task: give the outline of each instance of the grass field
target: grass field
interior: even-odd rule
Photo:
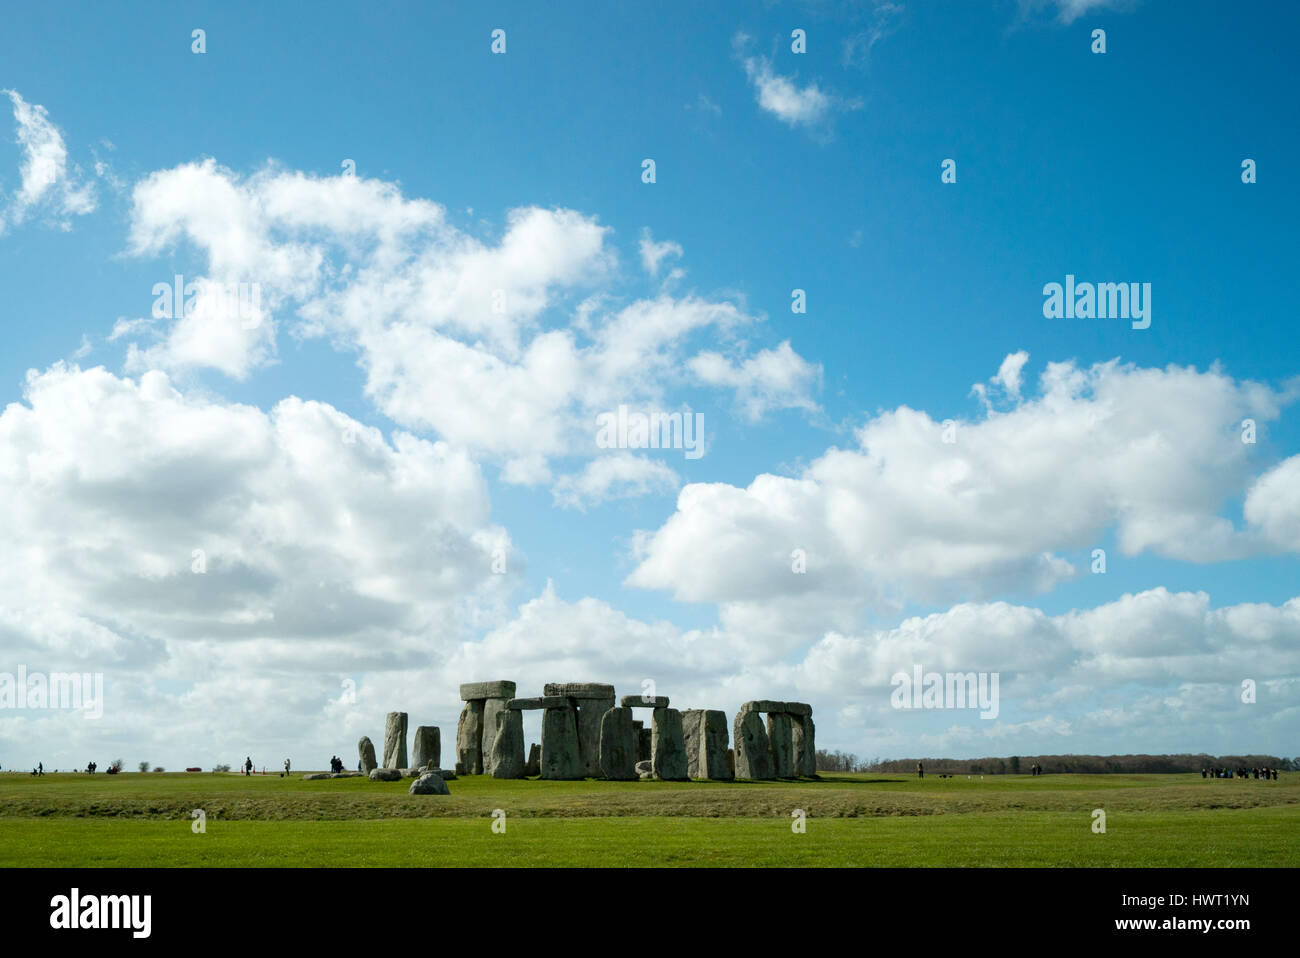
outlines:
[[[294,777],[198,773],[30,776],[0,773],[0,866],[610,866],[1300,866],[1300,773],[1284,774],[1278,782],[1202,780],[1199,775],[1109,775],[1009,776],[919,780],[903,776],[829,775],[819,781],[767,783],[551,782],[465,777],[449,783],[452,796],[409,796],[409,781],[378,783],[359,778],[304,782]],[[1106,834],[1093,833],[1093,809],[1106,811]],[[206,832],[193,833],[191,810],[205,811]],[[796,808],[806,814],[806,832],[791,829]],[[505,833],[492,831],[496,809],[504,811]]]

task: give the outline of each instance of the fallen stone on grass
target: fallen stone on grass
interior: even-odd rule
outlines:
[[[403,775],[399,769],[377,768],[371,771],[369,777],[370,781],[397,781],[401,779]]]
[[[332,777],[331,773],[325,772],[317,772],[302,775],[302,781],[310,781],[328,779]]]
[[[430,772],[422,775],[412,783],[408,791],[412,795],[445,795],[450,794],[448,787],[442,777]]]

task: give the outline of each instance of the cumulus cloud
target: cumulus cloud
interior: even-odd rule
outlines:
[[[129,380],[103,370],[61,365],[28,376],[24,403],[10,404],[0,416],[0,494],[10,506],[0,517],[0,535],[10,544],[0,559],[0,601],[11,625],[31,623],[18,640],[49,651],[48,637],[74,623],[61,643],[94,671],[148,663],[159,677],[191,677],[222,668],[358,669],[428,661],[431,635],[452,638],[463,628],[462,605],[497,601],[507,585],[490,571],[493,549],[510,550],[507,533],[490,523],[487,490],[479,469],[463,452],[399,432],[389,440],[325,404],[288,397],[266,414],[255,407],[204,400],[179,392],[160,371]]]
[[[683,250],[680,244],[672,241],[655,242],[649,228],[645,228],[642,232],[639,247],[642,264],[646,272],[652,276],[657,276],[662,262],[669,256],[680,258],[683,254]]]
[[[1297,512],[1289,463],[1261,479],[1247,508],[1247,524],[1240,529],[1221,513],[1244,494],[1257,468],[1250,445],[1240,442],[1241,419],[1274,420],[1287,396],[1214,370],[1142,368],[1113,361],[1087,367],[1050,363],[1040,376],[1038,396],[1018,398],[1009,409],[951,422],[905,406],[879,413],[858,430],[856,448],[832,448],[795,476],[759,475],[745,488],[723,483],[686,485],[679,494],[676,512],[661,527],[636,538],[636,566],[627,584],[670,591],[678,600],[720,603],[722,614],[763,622],[799,598],[824,617],[857,609],[891,610],[906,602],[988,597],[1006,590],[1046,590],[1076,573],[1065,551],[1090,549],[1112,530],[1122,551],[1202,562],[1247,556],[1266,548],[1265,533],[1285,539]],[[1002,364],[1001,381],[1019,382],[1020,364]],[[806,573],[791,574],[794,549],[806,556]]]
[[[87,214],[95,210],[96,204],[93,188],[82,182],[79,168],[69,164],[67,149],[62,134],[49,118],[47,110],[41,105],[28,103],[17,90],[5,89],[13,107],[18,143],[22,153],[20,171],[21,185],[9,202],[0,221],[0,231],[4,228],[6,219],[12,225],[22,224],[34,211],[47,211],[51,217],[66,227],[68,217]]]
[[[663,403],[666,391],[724,385],[750,408],[814,408],[811,396],[779,377],[794,369],[806,386],[818,379],[788,345],[772,354],[750,354],[735,333],[760,321],[733,302],[690,294],[637,299],[622,295],[609,228],[577,211],[528,207],[511,211],[499,242],[484,242],[452,226],[438,204],[405,198],[394,184],[348,176],[318,178],[271,168],[243,178],[210,160],[152,174],[134,190],[132,251],[149,256],[188,242],[207,260],[194,309],[165,328],[161,339],[132,345],[128,370],[211,367],[240,379],[274,358],[276,328],[291,311],[294,335],[327,337],[340,348],[355,351],[366,376],[365,391],[382,412],[406,428],[430,431],[500,465],[508,482],[549,482],[551,459],[593,454],[592,415],[623,403]],[[736,367],[726,378],[692,375],[705,336],[713,344],[734,342]],[[252,317],[240,315],[229,289],[257,282],[262,306]],[[681,247],[647,238],[642,250],[654,267]],[[204,281],[227,294],[204,300]],[[126,336],[134,327],[119,324],[114,331]]]

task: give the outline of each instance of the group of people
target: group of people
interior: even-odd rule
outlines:
[[[93,762],[89,762],[86,768],[86,772],[90,774],[94,774],[97,769],[97,763]]]
[[[1225,768],[1210,768],[1202,767],[1201,774],[1203,779],[1212,778],[1230,779],[1231,778],[1277,780],[1278,769],[1266,767],[1262,768],[1252,768],[1240,767],[1234,770]]]
[[[345,767],[342,759],[336,756],[332,756],[330,760],[330,768],[333,773],[341,773]]]
[[[1031,766],[1031,776],[1037,776],[1043,774],[1043,769],[1039,764],[1035,763]]]

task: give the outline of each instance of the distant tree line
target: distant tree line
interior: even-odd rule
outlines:
[[[915,773],[917,762],[922,762],[927,772],[961,774],[1025,774],[1035,762],[1047,773],[1175,773],[1198,772],[1204,767],[1246,768],[1267,767],[1285,771],[1300,770],[1300,756],[1289,758],[1267,755],[1151,754],[1103,755],[1084,754],[990,757],[968,759],[924,758],[860,761],[856,755],[820,750],[816,753],[818,771],[843,771],[901,773]]]

